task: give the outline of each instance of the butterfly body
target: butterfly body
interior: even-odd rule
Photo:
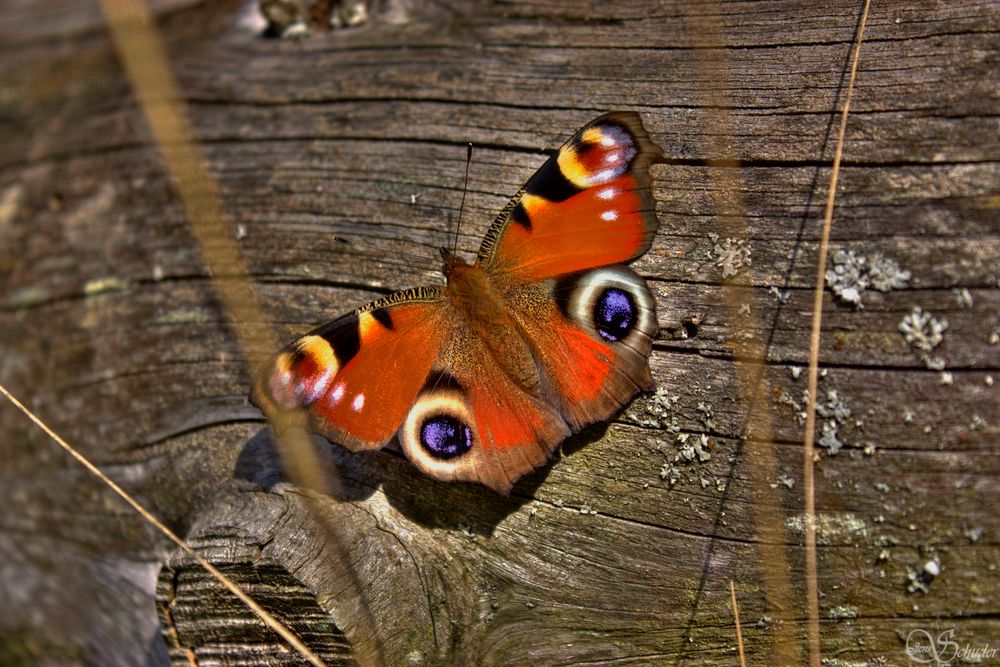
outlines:
[[[528,340],[513,314],[511,306],[490,279],[486,271],[478,265],[469,265],[450,254],[446,259],[443,271],[447,282],[444,292],[455,315],[482,342],[491,362],[496,364],[518,387],[534,395],[539,389],[537,370]]]
[[[588,424],[609,418],[637,393],[654,387],[647,361],[657,329],[654,298],[642,278],[623,265],[646,251],[657,228],[647,168],[662,155],[646,134],[637,115],[622,112],[603,115],[583,128],[526,183],[489,230],[472,265],[445,248],[442,252],[445,286],[399,291],[314,330],[280,351],[259,375],[250,399],[269,414],[304,408],[315,431],[354,450],[381,448],[396,436],[409,461],[436,479],[477,481],[505,495],[517,478],[546,461],[561,440]]]

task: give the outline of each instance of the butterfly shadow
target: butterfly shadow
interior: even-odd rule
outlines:
[[[323,481],[329,489],[337,489],[336,496],[338,500],[355,501],[367,499],[375,492],[377,485],[367,484],[365,479],[356,473],[370,467],[371,452],[353,453],[345,449],[331,445],[321,437],[313,436],[314,447],[313,452],[320,470],[329,472]],[[283,464],[277,441],[272,430],[264,427],[248,440],[238,456],[233,471],[234,478],[249,482],[269,492],[280,483],[295,483]]]
[[[531,502],[538,500],[537,491],[549,476],[555,463],[603,437],[607,429],[607,424],[599,424],[588,428],[565,440],[551,459],[517,481],[508,496],[502,496],[479,484],[436,481],[422,474],[407,462],[401,453],[396,454],[397,465],[392,474],[383,480],[383,488],[390,503],[409,518],[425,527],[459,530],[471,537],[475,535],[491,537],[500,523],[512,514]]]
[[[398,448],[391,445],[385,449],[368,452],[352,452],[317,436],[313,436],[320,467],[330,472],[327,487],[337,489],[336,499],[346,501],[364,501],[381,487],[390,505],[410,520],[426,528],[458,530],[467,533],[490,537],[501,522],[526,504],[536,500],[536,492],[550,474],[554,462],[571,455],[588,444],[603,438],[607,425],[601,424],[586,429],[565,441],[552,460],[518,480],[508,496],[502,496],[478,484],[437,481],[421,473],[408,462]],[[247,441],[234,466],[234,477],[270,491],[279,483],[293,483],[283,466],[274,434],[269,428],[263,428]]]

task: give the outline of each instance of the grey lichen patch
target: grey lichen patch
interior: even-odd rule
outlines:
[[[698,411],[702,413],[702,423],[705,429],[711,431],[718,431],[717,427],[713,419],[713,410],[712,406],[703,402],[699,402],[697,406]]]
[[[817,543],[830,544],[845,542],[851,542],[856,538],[867,538],[869,533],[868,525],[863,519],[852,513],[830,514],[819,514],[816,518],[816,527]],[[805,515],[798,514],[787,518],[785,524],[788,530],[798,533],[804,533]]]
[[[213,321],[213,315],[208,311],[200,309],[175,309],[162,314],[156,319],[157,323],[173,325],[180,324],[201,324]]]
[[[820,664],[824,667],[879,667],[888,664],[881,655],[876,658],[858,661],[854,660],[848,660],[837,658],[823,657]],[[880,657],[883,661],[878,661]]]
[[[925,594],[929,593],[929,585],[941,572],[940,562],[934,559],[926,562],[921,568],[910,570],[907,575],[907,591],[912,594],[918,592]]]
[[[743,268],[752,265],[751,247],[746,239],[725,238],[720,240],[719,234],[712,233],[708,235],[713,244],[712,256],[716,261],[716,265],[722,269],[722,279],[728,278],[737,275]]]
[[[852,251],[838,250],[831,256],[832,266],[827,271],[825,276],[827,285],[840,300],[861,307],[861,295],[870,283],[866,274],[865,267],[866,259],[857,255]]]
[[[873,253],[867,256],[860,255],[853,250],[840,249],[834,252],[831,258],[831,268],[827,270],[825,277],[827,285],[839,300],[861,309],[863,294],[870,288],[883,292],[907,287],[911,273],[902,269],[897,262],[878,253]]]
[[[681,432],[681,428],[674,410],[680,398],[679,396],[670,396],[661,388],[650,400],[642,413],[633,416],[642,424],[662,429],[672,437],[658,440],[655,451],[666,457],[659,470],[659,478],[671,487],[683,480],[701,482],[703,487],[709,484],[697,469],[697,464],[711,461],[711,438],[705,433],[696,434]],[[706,430],[711,430],[716,428],[712,418],[712,407],[701,401],[697,407]]]
[[[279,35],[286,39],[301,39],[309,36],[311,28],[325,29],[329,28],[336,29],[360,26],[368,21],[369,14],[368,5],[370,0],[260,0],[260,14],[266,19],[268,32]]]
[[[130,283],[126,280],[116,276],[106,276],[108,277],[97,278],[86,282],[82,290],[86,296],[92,296],[104,293],[118,291],[122,291],[128,288]]]
[[[682,472],[678,467],[669,462],[662,464],[659,474],[660,478],[671,486],[674,485],[682,479]]]
[[[676,433],[681,430],[674,409],[680,399],[679,395],[670,396],[664,388],[658,388],[653,396],[646,402],[643,410],[634,409],[630,410],[631,417],[641,425],[649,427],[663,429],[670,433]]]
[[[821,417],[831,419],[838,424],[843,424],[851,414],[851,410],[836,389],[829,389],[826,395],[826,402],[817,402],[816,411]]]
[[[806,414],[802,408],[802,404],[794,398],[791,391],[784,391],[781,386],[776,386],[772,393],[773,399],[777,404],[787,406],[793,411],[795,418],[800,425],[805,423]],[[803,390],[802,395],[803,401],[808,401],[808,392]]]
[[[784,473],[779,474],[775,483],[770,484],[771,488],[777,488],[778,484],[784,485],[787,489],[793,489],[795,485],[795,479]]]
[[[259,5],[261,13],[268,23],[268,30],[287,39],[295,39],[302,38],[308,35],[309,31],[307,23],[309,19],[309,9],[312,4],[311,0],[261,0]]]
[[[943,370],[945,363],[943,359],[931,355],[932,351],[943,341],[944,333],[948,328],[948,322],[944,319],[938,319],[929,312],[924,311],[920,306],[914,306],[911,312],[902,319],[897,328],[911,348],[917,352],[918,356],[928,368],[935,370]]]
[[[957,288],[953,289],[953,293],[956,303],[959,308],[968,309],[973,307],[973,298],[971,293],[968,288]]]
[[[828,618],[835,620],[841,620],[854,619],[858,617],[859,611],[857,607],[852,605],[839,605],[831,608],[828,612]]]
[[[8,302],[12,308],[17,309],[28,308],[48,301],[51,297],[51,293],[47,288],[40,286],[27,286],[16,291],[9,297]]]
[[[925,311],[919,306],[914,306],[911,312],[898,324],[898,329],[905,339],[914,349],[926,352],[930,352],[942,342],[944,333],[948,327],[947,321],[943,319],[939,320],[930,313]]]
[[[894,289],[906,289],[909,280],[912,276],[911,272],[902,269],[897,262],[878,253],[874,253],[868,256],[868,275],[872,289],[885,293]]]
[[[711,459],[711,455],[709,451],[710,440],[706,434],[701,434],[697,436],[693,436],[687,433],[678,433],[676,439],[678,446],[678,452],[674,459],[674,462],[705,462]]]
[[[839,440],[837,436],[837,426],[835,422],[828,421],[823,423],[821,436],[817,443],[820,447],[826,448],[830,456],[836,455],[845,444]]]
[[[836,455],[845,445],[840,436],[839,430],[848,423],[848,419],[851,415],[851,411],[846,402],[834,388],[826,391],[826,399],[816,403],[816,413],[822,420],[820,437],[816,443],[827,451],[830,456]],[[776,387],[773,394],[776,404],[790,406],[800,426],[806,422],[806,412],[804,408],[808,403],[809,393],[807,389],[802,389],[801,400],[796,400],[790,392],[783,391],[780,387]]]
[[[963,529],[963,535],[968,539],[970,543],[976,543],[982,538],[985,533],[985,528],[981,527],[967,527]]]
[[[336,4],[331,13],[329,24],[331,28],[343,28],[356,27],[362,25],[368,21],[368,0],[344,0]]]
[[[773,285],[769,287],[769,294],[780,304],[785,304],[790,297],[790,291],[786,290],[782,290]]]
[[[0,197],[0,233],[12,221],[19,211],[23,193],[23,186],[19,184],[14,184],[4,190]]]

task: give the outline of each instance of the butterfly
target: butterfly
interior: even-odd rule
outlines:
[[[297,408],[307,412],[310,429],[353,451],[380,449],[396,437],[405,455],[417,468],[435,479],[477,482],[507,496],[517,478],[547,462],[559,443],[585,426],[612,417],[637,394],[655,387],[648,360],[658,328],[654,296],[642,278],[625,265],[648,251],[657,228],[649,168],[664,157],[634,112],[611,112],[589,122],[548,159],[500,213],[484,237],[475,262],[470,264],[448,248],[441,248],[445,286],[417,287],[395,292],[317,328],[281,349],[259,372],[249,400],[269,416]]]

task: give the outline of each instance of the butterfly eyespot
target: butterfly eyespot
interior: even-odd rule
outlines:
[[[452,415],[440,414],[424,420],[420,428],[420,443],[430,456],[440,460],[447,460],[463,455],[472,448],[473,440],[472,430],[464,423]]]
[[[649,348],[657,329],[654,298],[642,278],[624,266],[612,266],[572,275],[559,279],[554,286],[554,297],[557,305],[566,317],[592,331],[596,338],[606,343],[624,344],[637,350]]]
[[[456,466],[463,465],[464,456],[476,447],[478,436],[474,426],[473,414],[468,404],[463,390],[456,385],[440,378],[440,374],[432,376],[429,387],[420,394],[411,408],[399,432],[399,439],[405,454],[413,463],[426,472],[446,476],[452,474]]]
[[[633,297],[627,292],[616,287],[609,287],[604,290],[596,301],[592,315],[594,327],[602,338],[609,341],[617,341],[625,338],[635,325],[637,310]]]

